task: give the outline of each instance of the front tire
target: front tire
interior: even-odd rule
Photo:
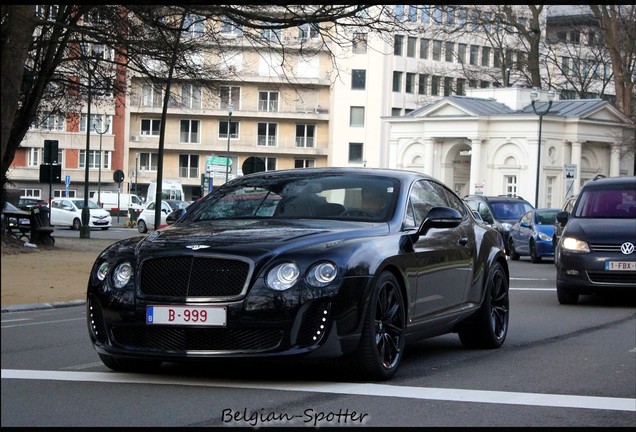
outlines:
[[[461,342],[466,348],[475,349],[495,349],[503,345],[507,334],[509,319],[509,280],[502,265],[497,261],[490,270],[485,285],[484,300],[479,310],[460,326],[458,333]]]
[[[536,245],[534,241],[531,241],[529,245],[530,254],[532,263],[539,263],[543,260],[541,256],[537,254]]]
[[[508,246],[510,259],[514,261],[516,261],[520,259],[520,255],[515,251],[514,244],[512,238],[509,238],[509,244]]]
[[[363,380],[375,380],[382,381],[387,380],[395,374],[403,357],[405,342],[406,312],[405,304],[399,284],[394,275],[389,272],[384,272],[378,278],[370,298],[364,321],[360,343],[356,352],[353,356],[351,366],[354,373]]]

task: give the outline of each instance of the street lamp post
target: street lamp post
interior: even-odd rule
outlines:
[[[229,178],[230,162],[230,148],[231,126],[231,121],[233,109],[233,104],[229,103],[227,109],[228,107],[228,132],[227,130],[228,136],[227,146],[226,163],[226,176],[225,183],[227,183]]]
[[[549,91],[547,96],[548,100],[547,106],[542,110],[537,110],[536,103],[538,99],[538,93],[536,89],[534,89],[530,94],[532,108],[535,114],[539,116],[539,122],[537,160],[535,195],[535,208],[539,208],[539,192],[540,176],[542,137],[542,124],[543,116],[549,112],[552,106],[555,95],[554,91]]]
[[[105,130],[100,127],[100,130],[97,130],[97,125],[94,125],[95,132],[100,135],[99,144],[99,158],[98,179],[97,202],[100,207],[101,205],[101,172],[103,163],[102,160],[102,136],[109,130],[110,125],[107,121]],[[100,126],[101,124],[101,118],[100,120]]]
[[[92,82],[91,78],[92,72],[88,74],[88,98],[86,124],[86,144],[84,161],[85,167],[84,192],[84,201],[81,215],[80,238],[90,238],[90,211],[88,207],[89,183],[89,164],[90,142],[91,111],[92,95],[92,87],[91,89]]]

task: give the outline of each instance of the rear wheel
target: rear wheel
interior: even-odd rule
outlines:
[[[375,380],[387,380],[395,374],[402,360],[405,343],[406,310],[404,300],[398,282],[391,272],[384,272],[379,277],[374,288],[367,310],[364,323],[359,347],[351,359],[352,372],[362,379]]]
[[[512,238],[509,238],[509,244],[508,246],[510,259],[515,261],[519,260],[520,257],[519,254],[517,254],[515,250],[514,245]]]
[[[541,256],[537,254],[536,245],[534,241],[531,241],[529,245],[530,254],[532,263],[538,263],[542,261],[542,257]]]
[[[467,348],[489,349],[498,348],[504,343],[507,334],[509,318],[509,280],[501,263],[495,263],[490,270],[485,285],[485,291],[483,303],[478,311],[460,326],[458,333],[461,343]]]
[[[143,219],[142,220],[138,220],[137,224],[138,232],[141,233],[145,233],[147,232],[147,228],[146,224]]]
[[[82,226],[81,221],[79,218],[75,218],[73,221],[72,225],[72,229],[75,230],[80,230],[81,226]]]

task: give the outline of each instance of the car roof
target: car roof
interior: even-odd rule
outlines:
[[[519,196],[505,195],[497,195],[493,196],[479,195],[466,195],[463,199],[476,199],[484,201],[497,202],[512,202],[510,201],[519,202],[524,202],[528,203],[528,201],[523,198]]]
[[[314,175],[339,175],[344,174],[351,175],[374,176],[383,176],[395,178],[402,181],[410,180],[414,178],[425,178],[440,182],[433,177],[419,172],[407,170],[384,168],[345,167],[323,167],[319,168],[300,168],[261,172],[244,175],[234,180],[239,180],[245,178],[250,178],[255,176],[290,177],[304,177]]]

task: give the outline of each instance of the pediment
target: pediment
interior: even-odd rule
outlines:
[[[470,116],[474,116],[474,114],[467,110],[457,105],[446,100],[442,100],[432,106],[428,109],[419,113],[417,116],[418,118],[427,117],[447,117]]]

